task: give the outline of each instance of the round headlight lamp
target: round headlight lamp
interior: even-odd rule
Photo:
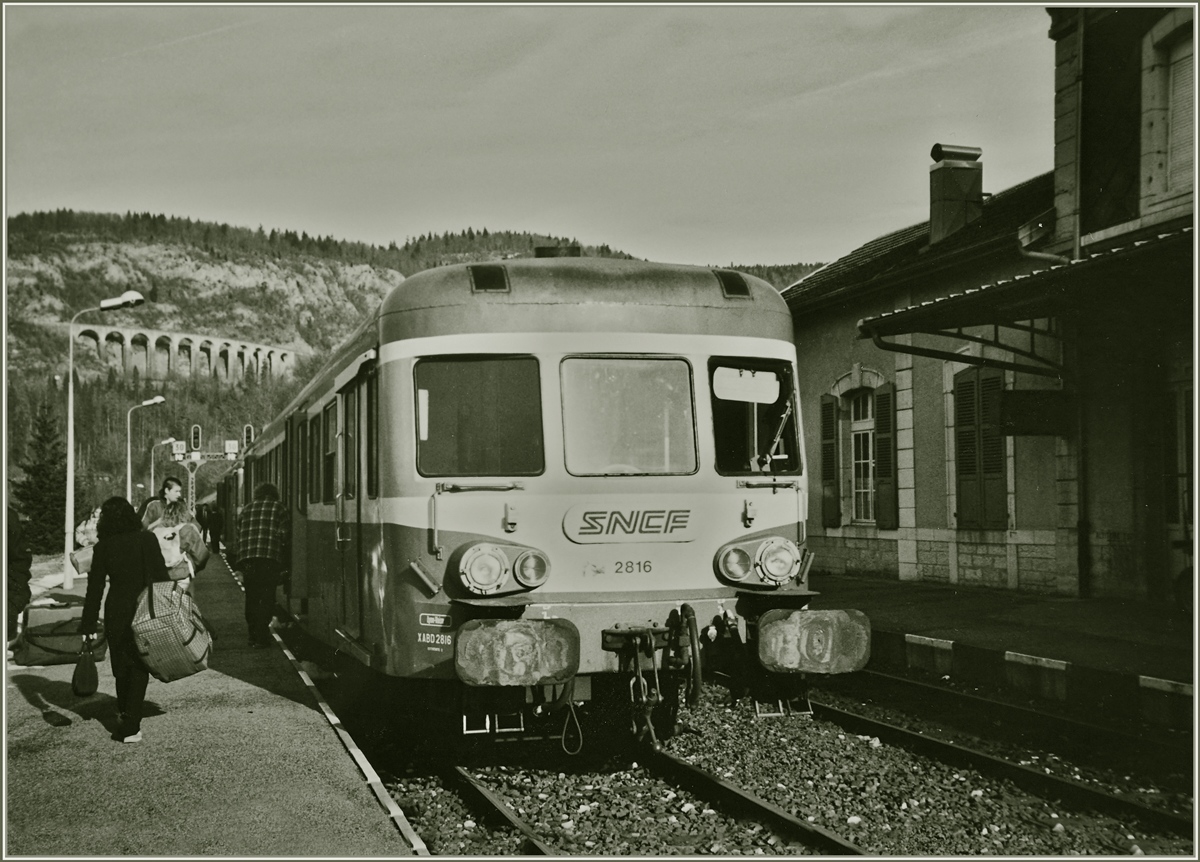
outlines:
[[[463,556],[459,567],[462,580],[465,586],[474,593],[485,595],[496,592],[504,585],[509,573],[509,561],[503,550],[493,544],[477,544],[470,548]]]
[[[798,572],[801,558],[799,550],[795,544],[789,540],[779,537],[772,537],[761,544],[756,552],[755,567],[762,581],[775,585],[783,585],[790,581]]]
[[[719,562],[720,571],[728,580],[740,582],[746,580],[753,571],[753,562],[750,556],[744,549],[737,547],[728,548],[720,557]]]
[[[539,587],[547,581],[550,569],[549,562],[545,555],[537,551],[530,550],[524,552],[518,557],[513,569],[515,578],[521,585],[530,588]]]

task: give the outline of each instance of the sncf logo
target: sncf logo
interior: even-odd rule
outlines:
[[[582,525],[577,533],[581,536],[610,535],[651,535],[668,534],[687,530],[690,517],[690,510],[604,510],[586,511],[581,514]]]
[[[687,503],[686,498],[666,495],[648,499],[640,499],[638,508],[620,505],[614,500],[608,505],[595,500],[572,507],[564,516],[563,527],[565,536],[579,544],[667,542],[690,542],[695,538],[696,524],[692,509],[679,506]]]

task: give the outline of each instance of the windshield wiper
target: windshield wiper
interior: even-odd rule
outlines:
[[[782,415],[776,432],[772,442],[766,453],[759,457],[760,469],[764,471],[769,469],[775,451],[779,446],[787,422],[791,415],[793,408],[790,399]]]

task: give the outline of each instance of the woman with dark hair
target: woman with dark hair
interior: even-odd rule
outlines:
[[[122,497],[111,497],[102,504],[97,529],[98,541],[94,549],[81,624],[81,632],[90,637],[96,630],[101,601],[107,579],[109,583],[108,596],[104,604],[104,618],[116,688],[119,723],[115,738],[127,743],[141,742],[141,716],[150,674],[140,660],[131,627],[139,596],[148,581],[168,580],[168,573],[156,535],[144,530],[132,505]]]

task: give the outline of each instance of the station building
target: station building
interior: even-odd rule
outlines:
[[[1190,601],[1193,534],[1194,174],[1193,8],[1048,9],[1055,56],[1054,170],[993,195],[984,193],[982,152],[975,147],[938,144],[931,151],[929,220],[874,239],[784,290],[794,318],[810,471],[809,545],[817,553],[814,570],[1007,589],[1066,596],[1111,596],[1156,601]]]

